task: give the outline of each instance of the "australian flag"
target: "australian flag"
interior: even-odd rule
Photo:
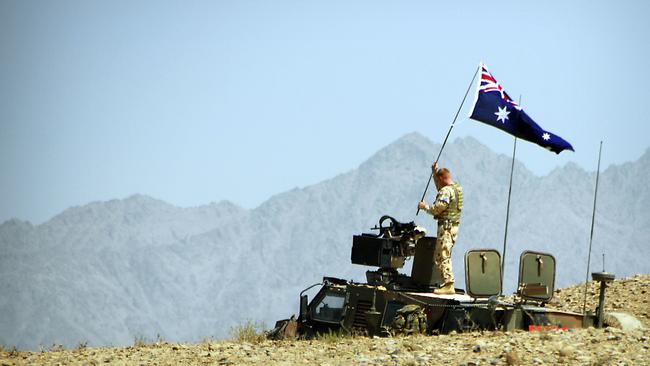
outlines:
[[[564,150],[569,150],[574,151],[572,145],[561,137],[543,129],[529,116],[524,111],[517,103],[510,98],[503,88],[489,72],[486,66],[481,63],[480,68],[481,75],[480,81],[473,107],[470,113],[470,118],[490,125],[500,129],[519,138],[532,142],[558,154]]]

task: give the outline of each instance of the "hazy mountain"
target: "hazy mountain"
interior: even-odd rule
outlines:
[[[351,236],[371,228],[385,212],[403,221],[414,220],[434,233],[434,221],[424,213],[415,218],[415,209],[429,171],[431,156],[440,146],[417,134],[409,134],[381,150],[356,169],[318,184],[276,195],[254,210],[246,210],[226,202],[184,209],[141,195],[69,209],[40,226],[13,219],[0,225],[0,342],[28,349],[60,342],[71,347],[84,340],[93,345],[119,345],[132,343],[135,337],[162,338],[174,341],[193,341],[209,336],[224,337],[231,326],[250,318],[271,323],[296,311],[299,291],[327,275],[363,280],[366,268],[349,264]],[[506,291],[514,290],[519,254],[526,248],[554,253],[558,263],[557,286],[584,281],[595,176],[571,163],[539,178],[518,162],[515,167],[506,267]],[[607,270],[620,276],[650,272],[648,239],[650,235],[650,187],[650,149],[636,162],[613,166],[602,172],[591,269],[601,269],[601,253],[607,254]],[[462,256],[468,248],[487,247],[502,249],[510,162],[510,157],[494,153],[471,137],[457,140],[446,148],[445,161],[465,189],[465,210],[459,238],[453,256],[458,285],[463,286]]]

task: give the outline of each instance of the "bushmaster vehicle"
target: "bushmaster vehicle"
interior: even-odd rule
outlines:
[[[525,250],[520,257],[518,284],[515,301],[507,302],[500,299],[502,288],[501,257],[499,251],[492,249],[473,249],[466,252],[464,258],[466,290],[456,289],[456,294],[444,295],[434,294],[433,290],[440,285],[440,277],[433,264],[433,254],[437,238],[425,236],[425,231],[412,222],[402,223],[389,216],[382,216],[374,229],[379,233],[365,233],[353,236],[351,256],[351,263],[379,268],[366,271],[367,283],[359,283],[332,277],[324,277],[322,281],[303,290],[300,295],[299,317],[278,321],[268,336],[273,338],[302,337],[306,338],[329,332],[338,332],[384,336],[392,334],[397,326],[404,323],[404,310],[417,308],[419,312],[419,332],[431,334],[480,330],[514,330],[567,329],[602,325],[605,284],[614,279],[613,275],[604,272],[592,274],[593,279],[601,282],[600,303],[595,315],[590,312],[585,314],[551,309],[545,306],[553,298],[555,281],[555,259],[551,254]],[[408,257],[414,257],[410,276],[398,272]],[[320,289],[310,303],[305,291],[320,285]]]

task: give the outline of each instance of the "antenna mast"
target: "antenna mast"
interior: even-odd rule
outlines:
[[[599,177],[601,158],[603,140],[600,143],[598,160],[596,181],[593,208],[591,226],[588,255],[586,276],[585,285],[583,307],[583,314],[585,313],[586,309],[587,290],[589,278],[590,264],[590,259],[592,248],[592,244],[593,238],[595,217]]]

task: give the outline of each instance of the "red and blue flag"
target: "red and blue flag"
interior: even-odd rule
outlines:
[[[480,69],[481,76],[473,107],[470,113],[470,118],[487,124],[502,130],[521,139],[534,143],[558,154],[564,150],[574,150],[571,144],[559,136],[541,128],[506,92],[489,71],[485,65],[481,64]]]

